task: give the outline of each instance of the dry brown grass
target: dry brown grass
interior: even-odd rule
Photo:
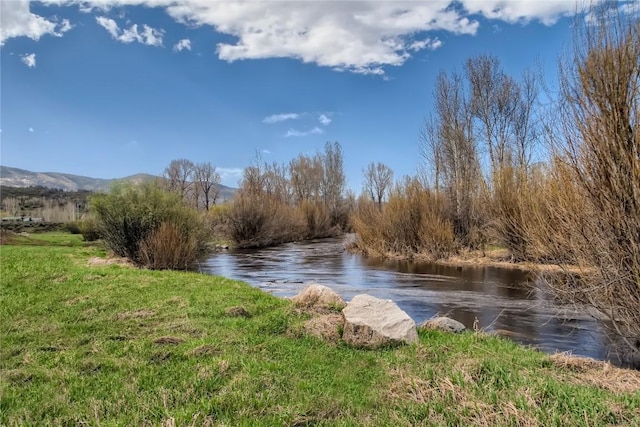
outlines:
[[[344,324],[344,317],[340,314],[324,314],[315,316],[305,322],[304,327],[304,332],[333,344],[339,343],[341,339],[340,329]]]
[[[105,258],[95,257],[90,258],[86,263],[90,266],[95,266],[116,265],[128,267],[132,267],[134,266],[132,262],[126,258],[114,256],[114,257]]]
[[[119,313],[117,314],[116,319],[119,320],[138,319],[151,317],[155,315],[155,311],[142,309],[142,310],[131,311]]]
[[[567,377],[562,378],[581,385],[591,385],[608,390],[614,393],[640,393],[640,371],[614,367],[610,363],[587,358],[573,356],[565,353],[558,353],[550,357],[555,366],[559,367]]]
[[[446,405],[455,406],[457,411],[468,414],[463,417],[464,425],[485,426],[491,426],[511,424],[525,427],[532,426],[540,426],[539,422],[534,416],[523,409],[519,409],[513,401],[509,400],[502,402],[498,408],[494,405],[488,403],[481,400],[466,386],[448,376],[441,377],[431,380],[423,379],[407,373],[402,369],[393,369],[388,372],[392,380],[386,393],[388,398],[394,401],[403,403],[408,401],[419,404],[428,404],[433,405],[436,401]],[[442,415],[432,410],[428,420],[429,425],[440,424],[447,424]],[[468,381],[472,381],[472,377],[468,372],[463,370],[462,374]],[[527,394],[527,390],[522,390],[520,394]],[[533,403],[533,398],[528,399]]]

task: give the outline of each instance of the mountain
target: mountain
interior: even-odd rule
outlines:
[[[162,179],[157,176],[142,173],[115,179],[104,179],[54,172],[36,172],[4,166],[0,166],[0,185],[12,187],[29,187],[38,186],[61,189],[65,191],[71,191],[86,190],[95,192],[104,191],[108,191],[111,185],[116,182],[130,182],[137,183],[159,179]],[[221,185],[219,198],[222,200],[228,200],[233,198],[237,189]]]

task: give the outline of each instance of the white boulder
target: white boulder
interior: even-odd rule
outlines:
[[[346,343],[355,347],[376,348],[387,345],[397,345],[418,342],[418,337],[415,322],[391,300],[384,300],[365,294],[354,297],[342,311],[345,322],[342,338]]]

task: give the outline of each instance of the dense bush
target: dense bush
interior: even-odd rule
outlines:
[[[65,223],[64,227],[69,233],[74,234],[81,234],[80,225],[80,221],[72,221]]]
[[[198,242],[196,236],[192,233],[183,234],[181,228],[170,222],[163,222],[144,239],[140,244],[139,253],[140,263],[145,266],[151,269],[188,269],[197,262],[199,255],[199,251]]]
[[[93,241],[97,240],[101,238],[99,224],[97,220],[90,216],[83,219],[78,222],[78,226],[80,231],[85,241]]]
[[[97,195],[91,199],[90,209],[96,220],[100,234],[107,247],[117,255],[129,258],[134,263],[152,268],[186,268],[195,260],[191,253],[200,254],[204,249],[207,236],[202,218],[198,212],[188,206],[176,195],[165,191],[153,182],[137,185],[123,185],[114,187],[110,194]],[[169,255],[164,252],[175,247],[175,253]],[[167,242],[160,242],[163,236],[167,238]],[[185,259],[178,259],[180,254],[184,254]],[[185,247],[193,248],[185,251]]]
[[[303,221],[294,208],[264,193],[250,193],[246,191],[241,191],[237,194],[232,206],[228,212],[228,224],[230,236],[238,247],[258,247],[274,245],[281,243],[303,239],[305,226]]]
[[[452,224],[444,217],[442,204],[435,195],[425,188],[415,179],[407,179],[390,193],[389,202],[380,206],[371,200],[360,199],[355,213],[352,219],[354,229],[358,236],[357,246],[363,251],[372,255],[385,256],[392,254],[408,256],[420,255],[435,259],[447,256],[454,248],[454,236]]]

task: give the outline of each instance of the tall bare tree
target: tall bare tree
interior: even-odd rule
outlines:
[[[431,114],[424,122],[420,132],[420,153],[424,161],[420,171],[423,176],[424,186],[433,185],[436,194],[436,198],[438,197],[441,185],[442,163],[442,150],[441,141],[438,135],[438,120]]]
[[[204,163],[199,163],[194,166],[194,181],[196,197],[198,200],[202,199],[204,210],[209,210],[210,206],[215,205],[220,192],[220,185],[221,179],[220,174],[216,171],[216,167],[209,162],[202,162]]]
[[[502,170],[510,160],[512,139],[512,127],[517,108],[520,94],[518,84],[509,76],[504,73],[497,57],[484,55],[468,59],[465,67],[468,80],[470,84],[471,98],[471,110],[474,117],[478,119],[484,136],[489,156],[491,168],[493,172]]]
[[[482,177],[479,164],[477,144],[473,134],[473,126],[471,106],[465,94],[463,77],[455,72],[450,75],[442,72],[438,74],[434,96],[436,104],[435,108],[434,129],[429,132],[429,137],[434,139],[430,144],[436,148],[441,165],[443,186],[448,195],[452,211],[451,217],[455,232],[461,240],[469,242],[470,233],[478,221],[477,208],[475,201],[482,184]]]
[[[344,172],[342,146],[337,142],[332,143],[326,142],[325,149],[322,157],[323,163],[323,177],[321,185],[321,189],[325,205],[329,211],[333,225],[337,225],[340,223],[346,223],[343,206],[346,181]]]
[[[393,181],[393,171],[385,164],[378,162],[376,163],[372,162],[363,170],[364,186],[364,190],[377,205],[379,210],[382,208],[382,202],[390,189]]]
[[[320,197],[323,177],[323,164],[321,155],[310,156],[302,154],[289,162],[289,175],[293,193],[297,203],[306,200],[319,201]]]
[[[192,161],[185,159],[177,159],[171,161],[169,165],[165,169],[163,173],[168,190],[179,194],[182,199],[186,201],[192,194],[195,166]]]

